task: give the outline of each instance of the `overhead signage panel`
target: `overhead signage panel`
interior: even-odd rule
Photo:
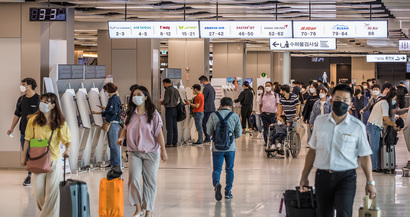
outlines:
[[[336,39],[334,38],[324,38],[312,39],[308,38],[304,39],[303,38],[299,39],[290,38],[282,39],[277,39],[271,38],[270,41],[270,50],[336,50],[337,48],[336,43],[337,45]]]
[[[406,51],[410,51],[410,40],[399,40],[399,50]]]
[[[201,38],[292,38],[292,21],[200,21],[201,34]]]
[[[126,21],[120,22],[108,21],[109,34],[110,38],[199,38],[199,26],[198,21],[175,21],[167,22],[163,21],[147,22],[138,22]]]
[[[367,62],[407,62],[407,55],[405,54],[377,54],[373,55],[367,55]]]
[[[388,38],[388,32],[387,21],[293,21],[293,33],[295,38],[361,38]]]

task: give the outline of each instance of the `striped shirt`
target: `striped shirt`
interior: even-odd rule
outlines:
[[[287,119],[288,120],[290,121],[294,119],[296,115],[296,108],[299,104],[298,96],[290,92],[289,97],[287,100],[283,95],[280,99],[280,104],[282,105],[283,109],[284,112]]]

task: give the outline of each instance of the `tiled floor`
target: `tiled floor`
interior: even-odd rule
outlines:
[[[278,214],[280,200],[285,189],[294,188],[298,183],[301,170],[303,166],[306,153],[306,145],[304,141],[302,153],[295,159],[277,159],[273,158],[267,159],[263,150],[262,139],[250,138],[248,134],[237,141],[238,148],[235,165],[235,178],[233,191],[234,199],[215,202],[211,178],[211,158],[209,144],[202,147],[181,147],[168,149],[169,162],[160,165],[155,216],[177,217],[186,216],[194,217],[211,216],[237,217],[242,216],[285,216],[285,213]],[[396,175],[375,174],[375,179],[379,197],[378,203],[382,211],[382,217],[405,216],[410,216],[410,177],[401,177],[401,169],[410,159],[410,155],[405,146],[404,139],[400,133],[400,141],[397,147],[397,159],[398,167]],[[36,216],[36,207],[32,195],[30,187],[23,187],[21,183],[26,175],[25,171],[0,170],[0,217],[17,217],[22,216],[27,217]],[[91,216],[98,216],[98,202],[99,180],[105,176],[106,171],[96,170],[90,173],[74,174],[70,178],[85,180],[88,184],[91,201]],[[361,170],[358,171],[358,183],[353,216],[358,216],[357,211],[362,202],[362,198],[364,194],[365,179]],[[128,203],[127,185],[125,183],[125,216],[132,216],[134,210]],[[128,172],[126,168],[124,179],[127,184]],[[313,171],[310,179],[313,184]]]

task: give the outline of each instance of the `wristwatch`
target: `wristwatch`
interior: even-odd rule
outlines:
[[[376,186],[375,185],[375,181],[373,180],[374,181],[369,181],[365,183],[368,185]]]

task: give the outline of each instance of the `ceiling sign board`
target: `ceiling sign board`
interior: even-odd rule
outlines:
[[[387,21],[293,21],[293,33],[295,38],[388,38],[388,32]]]
[[[405,54],[378,54],[374,55],[367,55],[367,62],[407,62],[407,55]]]
[[[200,21],[201,34],[201,38],[292,38],[292,21]]]
[[[297,39],[291,38],[281,39],[277,39],[271,38],[270,41],[270,50],[335,50],[337,49],[336,45],[337,43],[335,38],[327,38],[329,39],[324,38],[310,39],[311,38],[302,39],[304,38]]]
[[[138,22],[126,21],[120,22],[108,21],[109,34],[110,38],[199,38],[199,26],[198,21],[178,21],[168,22],[164,21],[146,22]]]
[[[408,51],[410,51],[410,40],[399,40],[399,50]]]

